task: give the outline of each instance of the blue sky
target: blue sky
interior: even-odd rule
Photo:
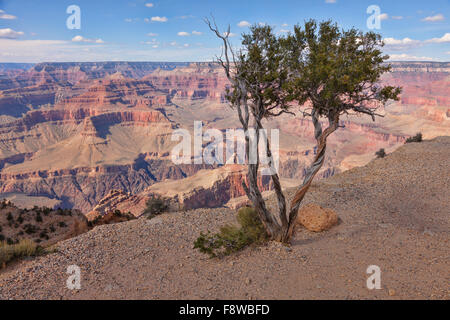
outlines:
[[[240,34],[248,30],[248,24],[265,23],[272,25],[279,34],[292,30],[293,25],[310,18],[321,20],[332,19],[344,28],[356,27],[368,32],[367,21],[368,17],[367,8],[371,5],[377,5],[381,10],[381,29],[375,30],[383,36],[387,45],[385,50],[393,60],[415,60],[450,61],[450,0],[434,0],[430,1],[406,0],[255,0],[113,0],[0,0],[0,62],[84,61],[126,60],[131,61],[209,61],[220,52],[220,43],[208,30],[202,19],[213,14],[219,26],[225,29],[229,23],[233,35],[232,40],[235,45],[239,44]],[[81,29],[69,30],[66,25],[67,15],[66,10],[69,5],[78,5],[81,11]]]

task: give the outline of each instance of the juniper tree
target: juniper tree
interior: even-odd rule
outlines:
[[[384,62],[389,58],[380,51],[383,44],[380,35],[371,32],[365,33],[356,29],[342,30],[335,24],[330,21],[318,23],[313,20],[307,21],[303,27],[296,25],[293,33],[283,36],[276,36],[271,26],[252,26],[249,33],[242,36],[242,46],[236,53],[229,41],[230,27],[226,33],[221,33],[216,24],[206,20],[209,27],[223,43],[223,54],[217,58],[231,84],[227,91],[227,98],[232,108],[236,110],[241,124],[246,134],[246,159],[248,167],[247,181],[243,183],[244,189],[262,221],[268,234],[273,240],[288,243],[292,236],[301,203],[314,178],[324,163],[327,138],[340,127],[339,122],[342,115],[362,114],[369,115],[374,121],[379,107],[385,105],[389,99],[397,100],[401,90],[397,87],[380,85],[381,74],[390,71],[390,66]],[[258,185],[259,159],[259,145],[256,146],[257,164],[249,162],[250,146],[249,129],[256,129],[256,141],[259,141],[259,129],[263,129],[262,119],[268,120],[286,113],[292,114],[293,107],[297,107],[304,116],[310,118],[314,126],[314,136],[317,144],[315,157],[293,199],[288,210],[278,174],[274,171],[271,177],[278,202],[278,212],[274,214],[268,210]],[[265,149],[270,167],[274,163],[267,138]],[[324,121],[327,128],[322,128]]]

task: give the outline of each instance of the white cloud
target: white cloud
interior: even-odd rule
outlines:
[[[421,42],[418,40],[414,40],[406,37],[406,38],[403,39],[387,38],[384,39],[384,43],[387,45],[406,45],[417,44]]]
[[[9,14],[8,15],[5,11],[1,10],[0,11],[0,19],[11,20],[13,20],[17,18],[16,16]]]
[[[402,54],[394,54],[390,55],[390,60],[395,61],[430,61],[435,60],[432,58],[423,56],[421,57],[416,56],[412,55],[404,54],[404,53]]]
[[[154,4],[152,3],[146,3],[145,6],[150,8],[154,7]]]
[[[383,20],[387,20],[389,19],[389,15],[385,13],[381,13],[383,14],[380,14],[379,19],[383,21]]]
[[[389,49],[398,50],[402,50],[409,49],[415,47],[421,46],[422,42],[418,40],[411,39],[407,37],[402,39],[388,38],[383,39],[383,40],[385,44]]]
[[[32,40],[0,39],[0,61],[5,62],[29,62],[33,63],[44,62],[69,62],[73,61],[84,62],[107,61],[179,61],[180,57],[180,50],[178,45],[172,46],[159,44],[159,48],[152,48],[159,43],[148,44],[150,46],[137,49],[133,49],[112,43],[107,43],[104,45],[99,45],[93,44],[89,46],[80,42],[76,42],[56,40]],[[192,46],[185,48],[181,45],[179,46],[183,48],[183,59],[186,61],[210,61],[212,57],[220,53],[220,47],[215,47],[209,48]]]
[[[450,55],[450,51],[449,51],[447,52],[445,53],[449,55]]]
[[[424,42],[431,43],[446,43],[450,42],[450,33],[446,33],[440,38],[435,38],[427,40]]]
[[[336,3],[336,0],[326,0],[325,3]]]
[[[280,26],[284,27],[286,27],[290,26],[286,23],[285,23]]]
[[[156,22],[167,22],[168,20],[168,18],[166,17],[155,16],[151,18],[151,21]]]
[[[133,20],[130,18],[126,18],[124,21],[128,23],[131,23]]]
[[[243,20],[244,21],[240,21],[237,25],[237,26],[242,27],[247,27],[251,25],[250,22]]]
[[[422,19],[422,21],[430,22],[434,22],[446,20],[445,19],[443,15],[444,14],[436,14],[438,15],[431,16],[425,17],[427,18]]]
[[[190,46],[189,44],[185,43],[183,46],[186,48]]]
[[[159,35],[156,33],[148,33],[147,36],[151,37],[155,37]]]
[[[402,20],[403,18],[403,16],[391,16],[392,19],[397,20]]]
[[[280,33],[289,33],[290,31],[286,29],[282,29],[281,28]]]
[[[190,33],[182,31],[183,32],[178,32],[178,34],[176,35],[185,37],[187,36],[190,36]]]
[[[7,39],[15,39],[24,34],[24,32],[18,31],[13,31],[15,30],[8,28],[4,28],[6,29],[0,29],[0,38]]]
[[[102,44],[105,42],[101,39],[91,39],[85,38],[79,35],[76,36],[72,38],[72,42],[76,42],[93,43]]]
[[[191,34],[199,36],[203,34],[202,32],[196,31],[195,30],[191,32],[193,33]]]

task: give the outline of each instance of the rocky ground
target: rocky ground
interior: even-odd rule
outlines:
[[[150,220],[143,218],[119,224],[101,226],[80,236],[61,242],[58,252],[14,265],[0,273],[0,298],[5,299],[450,299],[449,285],[450,275],[449,257],[450,203],[448,192],[450,188],[450,136],[429,141],[406,145],[383,159],[378,159],[364,167],[351,170],[315,184],[304,203],[315,203],[338,212],[340,223],[327,232],[313,233],[299,228],[290,248],[273,243],[257,248],[249,248],[240,253],[220,260],[210,259],[192,249],[194,241],[201,231],[216,231],[222,224],[235,222],[234,212],[228,209],[206,209],[166,214]],[[66,289],[67,267],[75,264],[81,268],[81,289],[73,291]],[[367,290],[367,267],[374,264],[381,268],[381,290]]]

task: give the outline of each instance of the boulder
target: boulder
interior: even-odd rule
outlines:
[[[300,225],[304,226],[307,230],[315,232],[321,232],[329,229],[338,223],[338,217],[336,213],[332,210],[327,208],[323,208],[316,204],[309,204],[299,210],[297,221]]]

